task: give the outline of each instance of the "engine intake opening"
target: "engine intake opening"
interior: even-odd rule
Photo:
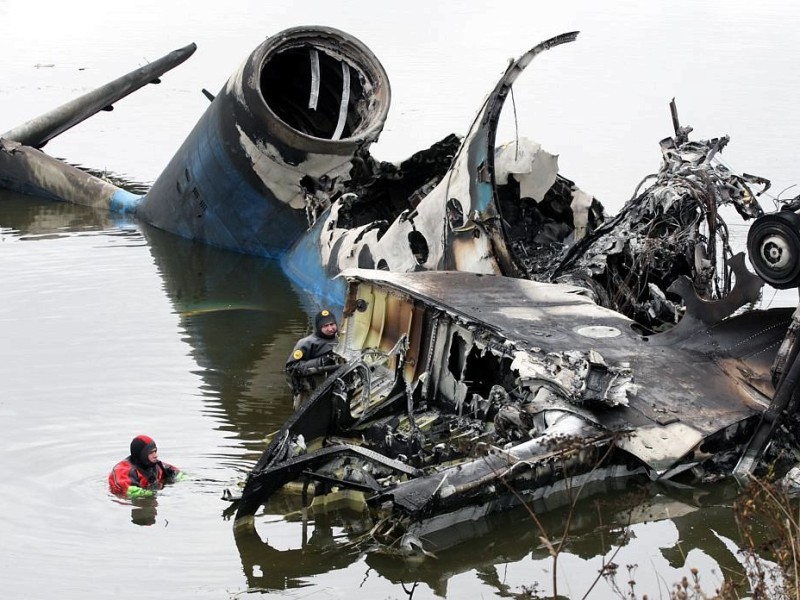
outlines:
[[[339,139],[352,137],[363,125],[370,99],[362,84],[363,75],[345,61],[331,55],[323,49],[310,45],[304,45],[282,51],[270,58],[265,64],[261,73],[260,88],[266,103],[276,116],[293,129],[308,136],[325,139]]]

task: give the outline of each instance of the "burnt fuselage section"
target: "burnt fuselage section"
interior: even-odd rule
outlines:
[[[594,303],[583,288],[494,276],[452,272],[400,274],[349,270],[342,339],[337,350],[343,365],[302,405],[277,434],[248,478],[236,517],[244,525],[261,505],[292,481],[312,483],[317,497],[340,489],[363,494],[363,502],[395,526],[393,536],[417,535],[524,502],[550,500],[568,490],[610,478],[645,477],[664,480],[690,470],[696,475],[732,468],[720,462],[720,456],[736,456],[751,435],[771,393],[769,366],[791,319],[790,309],[751,313],[744,317],[733,317],[663,345],[656,336],[643,336],[629,318]],[[748,340],[748,354],[740,352],[743,338]]]

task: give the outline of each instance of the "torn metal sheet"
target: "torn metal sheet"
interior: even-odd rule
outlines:
[[[532,235],[532,242],[564,240],[575,230],[575,224],[548,222],[534,233],[520,211],[540,214],[536,206],[559,206],[559,212],[571,213],[575,203],[580,236],[602,223],[603,209],[599,203],[557,173],[557,158],[532,141],[524,139],[495,151],[495,141],[500,112],[513,83],[538,54],[553,47],[574,41],[578,34],[571,32],[550,39],[535,46],[511,64],[484,102],[465,137],[455,149],[444,141],[424,153],[429,156],[444,152],[442,163],[446,170],[419,171],[419,165],[424,164],[423,152],[396,168],[364,155],[363,168],[354,174],[351,193],[330,197],[331,206],[323,224],[309,232],[315,244],[301,243],[292,248],[283,262],[289,274],[305,287],[309,286],[308,263],[319,261],[329,277],[353,266],[400,272],[427,270],[454,270],[514,276],[525,274],[514,247],[520,236]],[[376,204],[381,206],[380,218],[375,214]],[[515,230],[508,222],[518,223]]]

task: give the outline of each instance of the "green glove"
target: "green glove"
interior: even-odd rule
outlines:
[[[174,481],[182,481],[189,478],[189,475],[183,471],[179,471],[175,477]]]
[[[133,485],[128,488],[127,492],[127,496],[132,498],[149,497],[154,496],[156,493],[152,490],[145,489],[138,486]]]

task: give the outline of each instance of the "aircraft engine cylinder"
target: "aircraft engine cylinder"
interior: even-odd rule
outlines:
[[[186,237],[245,253],[277,258],[309,227],[309,218],[324,209],[329,198],[348,179],[355,155],[379,137],[390,105],[389,79],[379,61],[363,43],[342,31],[326,27],[296,27],[272,36],[256,48],[227,82],[144,199],[136,214],[151,224]]]

